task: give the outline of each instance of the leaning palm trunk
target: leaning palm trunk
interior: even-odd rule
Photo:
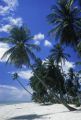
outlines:
[[[32,96],[33,94],[26,88],[24,86],[17,78],[18,83],[22,86],[24,90]],[[37,98],[36,99],[37,101],[41,101]]]
[[[65,106],[71,111],[73,111],[78,110],[68,105],[66,101],[63,100],[63,96],[61,92],[60,91],[61,101],[64,105]],[[63,72],[62,62],[61,61],[61,65],[62,75],[64,71]]]
[[[62,99],[57,96],[59,95],[57,95],[52,91],[50,90],[44,81],[40,79],[38,75],[36,73],[33,67],[32,66],[31,64],[30,66],[32,69],[34,73],[34,74],[39,81],[40,81],[47,91],[49,91],[48,95],[50,95],[56,98],[57,101],[62,104],[66,107],[67,107],[67,109],[71,110],[69,111],[73,111],[78,110],[68,105],[66,101],[63,100],[63,97]]]
[[[29,93],[31,96],[33,95],[30,91],[26,89],[22,83],[17,79],[18,83],[23,87],[25,91]]]
[[[57,95],[52,91],[50,89],[50,95],[51,95],[56,98],[57,101],[62,104],[68,109],[71,111],[74,111],[78,109],[72,107],[68,105],[66,101],[63,99],[63,95],[61,93],[61,97],[59,99],[58,95]]]

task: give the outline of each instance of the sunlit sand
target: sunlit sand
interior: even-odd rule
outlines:
[[[66,108],[62,105],[61,104],[49,105],[41,105],[34,103],[20,103],[22,104],[18,104],[8,105],[0,106],[0,120],[16,120],[14,119],[23,120],[81,120],[81,111],[79,107],[79,110],[72,112],[71,112]]]

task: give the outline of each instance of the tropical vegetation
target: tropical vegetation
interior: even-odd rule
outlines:
[[[80,92],[80,86],[79,82],[80,76],[79,77],[80,71],[79,73],[75,70],[74,72],[73,68],[70,68],[67,74],[64,70],[63,67],[66,62],[71,56],[67,53],[65,51],[64,47],[67,46],[71,46],[76,50],[80,57],[81,57],[81,11],[79,7],[76,7],[75,2],[74,0],[58,0],[56,5],[51,6],[51,12],[47,17],[47,19],[50,25],[52,25],[52,29],[50,30],[49,35],[51,36],[55,39],[57,44],[54,44],[52,49],[51,49],[49,54],[45,61],[42,60],[36,56],[35,51],[40,51],[40,47],[33,42],[33,37],[31,34],[30,30],[24,26],[23,25],[19,27],[14,25],[10,31],[9,30],[10,34],[9,36],[4,38],[0,38],[0,41],[8,43],[10,45],[10,49],[5,52],[2,58],[2,59],[7,58],[7,63],[15,65],[18,68],[22,69],[23,66],[27,66],[25,67],[32,69],[33,73],[33,75],[30,79],[30,85],[33,90],[33,94],[26,89],[19,79],[18,73],[14,73],[12,77],[13,77],[13,79],[18,81],[21,86],[30,94],[32,95],[32,99],[36,102],[44,103],[44,104],[49,102],[52,103],[61,103],[65,106],[72,111],[77,109],[74,108],[69,106],[68,103],[74,103],[72,104],[80,103],[77,105],[81,104],[79,96]]]

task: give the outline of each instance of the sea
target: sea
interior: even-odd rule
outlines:
[[[0,101],[0,106],[7,105],[19,104],[24,103],[31,103],[31,101],[9,101],[3,102],[5,101]]]

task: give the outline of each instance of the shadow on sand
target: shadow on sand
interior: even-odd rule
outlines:
[[[69,112],[71,111],[61,111],[63,112],[58,112],[52,113],[41,115],[34,114],[26,115],[19,116],[8,119],[6,120],[31,120],[40,119],[40,120],[45,118],[45,117],[53,114],[57,114],[62,113]]]
[[[32,114],[31,115],[27,115],[19,116],[8,119],[6,120],[29,120],[40,119],[41,117],[41,119],[45,116],[49,114],[42,115]]]

